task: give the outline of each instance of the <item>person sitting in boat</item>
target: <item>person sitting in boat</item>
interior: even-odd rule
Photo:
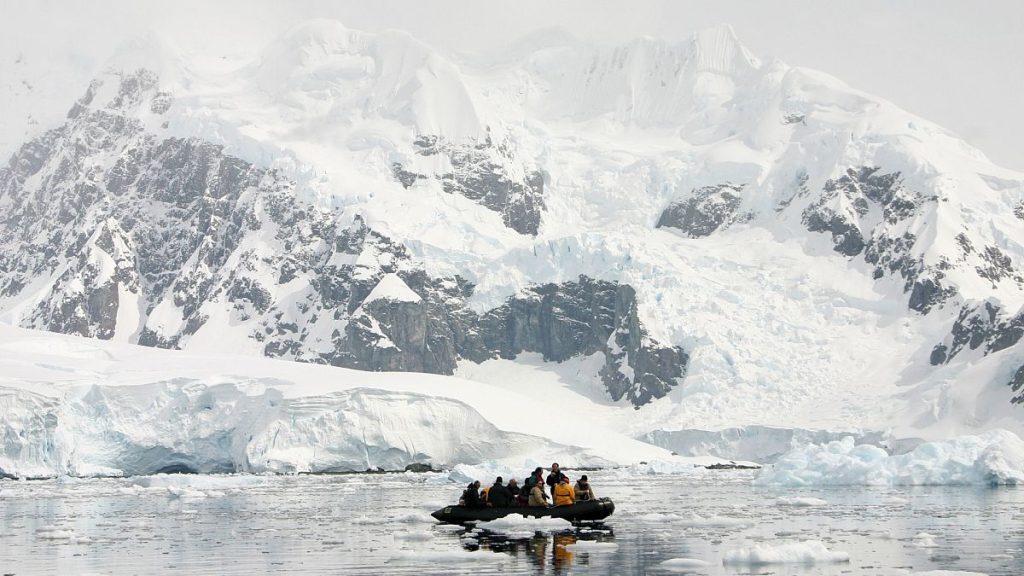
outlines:
[[[553,496],[554,494],[554,489],[562,480],[568,478],[561,471],[558,463],[553,463],[551,466],[551,472],[548,476],[546,482],[550,489]]]
[[[529,481],[532,476],[525,479],[522,486],[519,488],[519,492],[517,495],[517,504],[521,506],[527,506],[530,493],[533,484]]]
[[[511,499],[509,506],[518,506],[523,504],[520,500],[521,490],[516,479],[512,477],[509,481],[506,487],[509,492]]]
[[[575,485],[574,490],[576,501],[580,502],[595,499],[594,492],[589,484],[587,475],[582,475]]]
[[[545,507],[547,506],[546,495],[542,488],[542,484],[540,482],[536,482],[530,487],[528,502],[528,506],[536,506]]]
[[[541,467],[537,467],[529,477],[524,482],[520,497],[524,504],[529,505],[528,502],[532,494],[532,488],[535,486],[540,486],[543,499],[547,499],[547,495],[543,489],[544,484],[543,479],[543,470]]]
[[[480,488],[481,484],[478,480],[470,483],[460,499],[460,504],[472,508],[476,508],[483,507],[483,503],[480,496]]]
[[[561,481],[553,487],[554,506],[562,506],[574,504],[576,500],[574,491],[568,478],[563,475]]]
[[[488,489],[488,496],[487,501],[489,506],[502,508],[511,506],[512,499],[512,495],[508,488],[503,483],[503,477],[496,477],[495,483]]]

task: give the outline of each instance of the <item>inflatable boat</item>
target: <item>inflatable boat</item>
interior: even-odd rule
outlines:
[[[615,506],[610,498],[600,498],[592,500],[580,502],[570,505],[547,507],[534,506],[497,508],[491,507],[478,507],[474,508],[456,505],[445,507],[436,511],[431,514],[434,518],[442,522],[452,524],[460,524],[468,522],[495,520],[509,515],[518,514],[526,517],[539,518],[543,517],[560,518],[574,522],[603,520],[614,512]]]

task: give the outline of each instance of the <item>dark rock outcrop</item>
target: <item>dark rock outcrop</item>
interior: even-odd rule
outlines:
[[[581,275],[578,281],[538,286],[510,299],[506,304],[485,314],[478,330],[488,353],[504,358],[513,358],[521,352],[539,352],[548,361],[562,361],[575,356],[602,352],[606,358],[600,374],[613,399],[618,400],[624,397],[637,406],[663,396],[685,375],[689,358],[683,348],[663,345],[651,339],[637,317],[637,304],[635,290],[627,285],[596,280]]]
[[[693,190],[692,195],[685,200],[672,202],[662,213],[657,223],[657,227],[672,227],[680,230],[692,238],[706,237],[724,226],[749,219],[749,215],[741,215],[737,213],[740,206],[742,185],[734,185],[726,183],[714,186],[707,186]]]
[[[1016,371],[1008,384],[1016,395],[1010,400],[1014,404],[1020,404],[1024,403],[1024,365],[1021,365]]]
[[[902,185],[900,172],[882,174],[879,167],[861,167],[856,169],[851,168],[840,178],[826,181],[822,195],[804,210],[802,216],[804,224],[813,232],[827,232],[831,234],[835,250],[847,256],[857,256],[864,250],[873,230],[864,230],[862,219],[873,210],[880,210],[884,222],[892,224],[911,216],[924,200],[918,195],[907,191]]]
[[[880,167],[847,168],[846,174],[837,179],[826,181],[822,195],[804,209],[801,218],[808,231],[830,233],[835,251],[849,257],[863,256],[864,260],[874,266],[875,279],[896,274],[904,280],[904,292],[909,294],[908,307],[923,314],[944,303],[958,292],[945,281],[946,272],[954,265],[944,258],[933,264],[926,264],[919,252],[914,249],[918,239],[899,224],[917,215],[929,204],[937,202],[939,198],[923,196],[904,187],[900,172],[882,173]],[[993,269],[1001,270],[998,260]]]
[[[522,234],[534,235],[538,232],[544,207],[544,178],[541,172],[522,167],[522,176],[514,176],[508,166],[516,161],[512,151],[506,143],[495,144],[488,135],[485,140],[455,143],[434,135],[421,135],[414,142],[415,153],[421,156],[445,155],[448,159],[453,171],[437,174],[420,174],[409,170],[400,163],[393,163],[392,170],[394,177],[407,189],[418,180],[432,178],[439,180],[444,190],[449,193],[461,195],[501,214],[503,223],[508,227]]]
[[[936,365],[947,363],[966,348],[973,350],[981,349],[985,355],[1003,350],[1015,345],[1024,337],[1024,311],[1012,317],[998,306],[989,301],[980,306],[963,308],[945,341],[936,345],[931,352],[930,363]]]

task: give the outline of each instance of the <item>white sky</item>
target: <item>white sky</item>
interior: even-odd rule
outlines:
[[[719,23],[731,23],[743,43],[761,58],[776,57],[792,65],[815,68],[841,78],[854,87],[888,99],[959,134],[1000,165],[1024,171],[1024,0],[861,0],[854,2],[826,0],[581,1],[527,0],[496,2],[461,0],[290,1],[234,0],[215,2],[39,0],[35,1],[0,0],[0,65],[21,55],[38,61],[57,51],[65,54],[61,63],[74,65],[89,75],[123,39],[153,29],[185,49],[240,54],[257,50],[286,29],[308,18],[323,17],[335,18],[354,29],[402,28],[432,45],[455,53],[495,50],[538,28],[559,27],[584,40],[618,44],[643,35],[684,41],[693,31]]]

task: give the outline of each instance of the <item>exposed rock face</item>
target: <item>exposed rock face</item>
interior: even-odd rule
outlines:
[[[946,340],[933,348],[930,358],[931,365],[947,364],[966,347],[974,351],[983,346],[983,355],[1006,349],[1018,343],[1024,335],[1024,312],[1009,317],[998,305],[987,302],[983,306],[967,307],[962,309]]]
[[[685,375],[689,357],[682,348],[663,345],[651,339],[637,318],[635,292],[631,286],[595,280],[581,275],[579,281],[539,286],[509,300],[507,304],[484,315],[479,332],[488,351],[504,358],[513,358],[522,351],[541,352],[546,360],[561,361],[580,354],[587,355],[602,351],[606,359],[600,375],[614,400],[625,397],[638,406],[663,395]]]
[[[484,140],[457,144],[436,136],[424,135],[417,138],[414,144],[417,155],[427,157],[440,155],[446,157],[452,170],[433,174],[421,174],[406,168],[400,162],[392,165],[393,176],[407,188],[413,185],[417,180],[431,178],[439,180],[446,192],[464,196],[500,214],[505,225],[522,234],[537,235],[544,206],[544,179],[541,172],[516,165],[512,153],[507,144],[495,144],[489,137]]]
[[[920,250],[915,250],[918,239],[908,224],[939,200],[936,196],[923,196],[904,187],[900,172],[882,173],[880,167],[849,168],[843,177],[825,182],[823,194],[803,211],[802,220],[809,231],[830,233],[835,251],[850,257],[863,256],[866,262],[875,266],[873,277],[878,278],[888,275],[898,275],[904,280],[904,290],[909,294],[908,307],[923,314],[945,302],[958,292],[945,281],[947,273],[955,264],[944,256],[930,264],[925,262]],[[987,258],[993,262],[977,272],[996,281],[1013,275],[1011,263],[994,252]]]
[[[1014,404],[1020,404],[1024,403],[1024,365],[1023,365],[1017,369],[1009,384],[1016,395],[1010,400]]]
[[[113,338],[122,295],[139,295],[139,283],[131,241],[112,218],[102,224],[78,256],[55,281],[48,298],[41,301],[32,313],[31,321],[33,325],[55,332],[107,339]]]
[[[740,193],[743,187],[726,183],[714,186],[707,186],[694,190],[689,198],[685,200],[672,202],[663,212],[656,227],[671,227],[679,229],[692,238],[705,237],[724,226],[749,219],[750,215],[737,215],[741,200]]]
[[[865,248],[873,230],[864,225],[870,220],[879,220],[891,225],[911,217],[924,201],[935,201],[935,198],[926,199],[903,188],[900,173],[880,174],[880,167],[849,168],[843,177],[825,182],[823,194],[803,212],[803,222],[811,232],[829,232],[832,236],[835,250],[847,256],[858,256]]]
[[[222,147],[194,139],[158,139],[128,113],[140,107],[166,112],[172,99],[158,90],[154,75],[142,71],[114,78],[117,93],[106,102],[96,101],[102,83],[97,81],[71,111],[66,124],[25,145],[0,172],[0,288],[4,297],[19,298],[26,285],[49,277],[48,292],[21,322],[30,327],[110,339],[117,331],[146,346],[182,347],[208,325],[215,334],[227,324],[238,326],[269,356],[363,369],[453,373],[460,359],[511,358],[522,351],[539,352],[552,362],[602,351],[607,361],[601,375],[613,399],[625,398],[638,405],[662,396],[686,374],[687,352],[652,340],[639,321],[633,288],[580,276],[580,281],[534,287],[481,315],[465,307],[474,287],[462,278],[430,278],[401,245],[371,229],[361,217],[314,206],[298,197],[295,184],[277,173],[225,154]],[[421,155],[446,154],[454,170],[437,176],[449,192],[459,193],[502,213],[506,225],[526,234],[536,233],[542,209],[543,178],[535,171],[516,181],[495,157],[509,158],[509,152],[489,141],[460,147],[432,137],[417,141]],[[395,173],[404,182],[422,177]]]
[[[0,228],[0,240],[8,249],[0,256],[5,264],[4,295],[13,296],[33,277],[58,275],[49,296],[37,307],[29,326],[108,338],[127,292],[144,297],[136,314],[148,315],[165,298],[182,311],[181,322],[191,334],[206,320],[198,308],[214,294],[214,271],[225,263],[244,233],[261,225],[254,211],[253,194],[269,197],[292,185],[269,172],[223,154],[222,148],[202,141],[171,138],[160,142],[126,114],[131,108],[168,100],[149,72],[141,71],[133,75],[121,75],[119,89],[109,103],[94,103],[94,93],[103,83],[97,80],[71,111],[67,123],[23,147],[0,173],[0,202],[6,217]],[[141,327],[143,344],[175,346],[177,336],[165,337],[147,325]],[[108,169],[99,168],[108,157],[117,158]]]

